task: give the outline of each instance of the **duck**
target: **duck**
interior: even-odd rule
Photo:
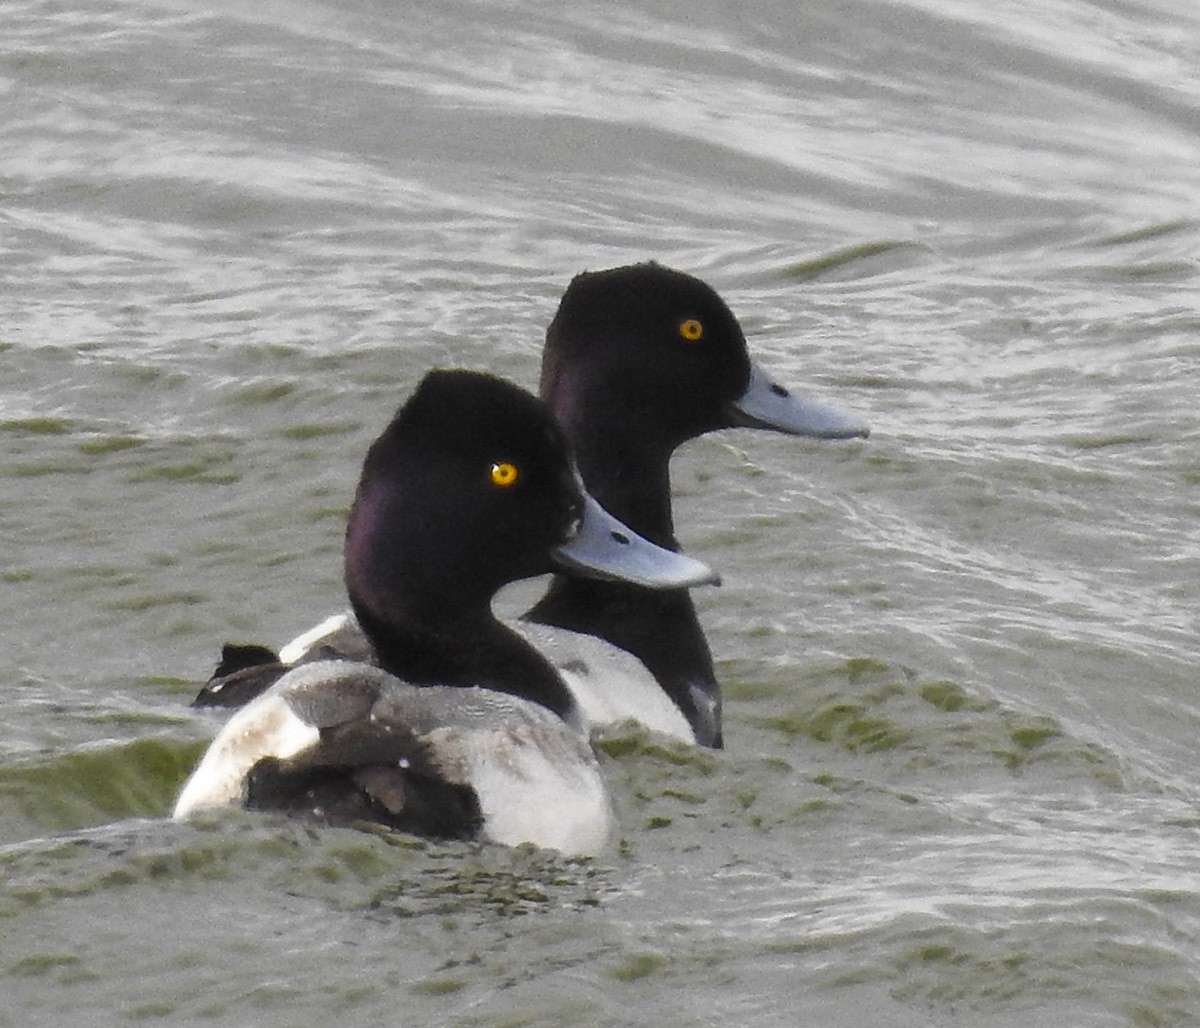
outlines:
[[[533,845],[572,854],[594,854],[611,834],[613,811],[588,735],[587,717],[550,661],[491,612],[496,591],[512,582],[566,568],[570,573],[670,590],[720,582],[708,565],[650,543],[602,510],[581,484],[565,434],[539,399],[510,383],[480,371],[430,371],[367,452],[346,527],[343,574],[353,615],[372,651],[373,661],[321,660],[300,663],[235,712],[217,734],[180,792],[173,813],[177,820],[232,806],[277,812],[336,825],[408,832],[428,837]]]
[[[577,275],[572,279],[547,330],[538,391],[571,442],[584,483],[602,505],[641,535],[667,549],[678,550],[671,500],[670,465],[672,455],[682,444],[714,431],[742,427],[832,441],[867,437],[870,430],[864,421],[781,384],[751,356],[741,324],[714,288],[697,277],[651,261]],[[555,662],[596,727],[631,721],[684,743],[716,748],[724,747],[721,690],[710,649],[688,590],[656,591],[626,582],[589,580],[557,572],[545,593],[514,627]],[[276,652],[257,645],[226,645],[215,673],[194,702],[198,705],[237,706],[284,669],[311,659],[370,655],[351,611],[329,617]]]

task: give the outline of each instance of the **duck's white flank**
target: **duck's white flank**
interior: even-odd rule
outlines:
[[[596,727],[632,721],[659,733],[693,745],[696,739],[692,728],[679,708],[668,696],[643,663],[631,654],[597,637],[557,627],[522,621],[511,626],[552,663],[568,686],[589,725]]]
[[[478,797],[483,818],[483,834],[488,840],[506,845],[529,843],[568,854],[593,855],[602,848],[612,833],[614,817],[609,796],[590,746],[557,717],[527,703],[523,718],[484,728],[437,728],[424,737],[439,751],[440,762],[461,764],[463,780],[471,783]]]
[[[185,818],[198,811],[240,804],[244,799],[246,777],[256,762],[268,756],[286,759],[315,744],[319,737],[318,729],[298,716],[287,701],[286,694],[273,688],[236,712],[225,725],[185,784],[176,803],[173,816],[177,819]]]
[[[302,659],[310,649],[319,644],[329,641],[340,632],[352,626],[357,630],[357,624],[351,612],[347,611],[342,613],[329,616],[318,624],[295,638],[281,648],[278,653],[280,664],[293,665]]]

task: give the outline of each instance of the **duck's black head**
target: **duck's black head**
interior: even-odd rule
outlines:
[[[368,451],[347,529],[345,549],[347,585],[353,602],[379,615],[395,609],[427,618],[479,611],[505,583],[551,571],[551,550],[569,540],[583,515],[584,498],[562,433],[541,403],[520,388],[488,375],[465,371],[436,371],[429,373]]]
[[[669,462],[674,448],[712,430],[742,426],[820,438],[866,436],[867,428],[859,420],[814,402],[774,381],[749,355],[742,327],[718,294],[698,278],[651,262],[579,275],[569,284],[547,334],[539,392],[567,433],[588,488],[607,508],[644,536],[667,546],[673,542],[670,505]]]
[[[577,445],[589,435],[589,424],[615,425],[638,439],[641,447],[667,453],[683,442],[710,431],[732,426],[731,404],[746,391],[752,368],[742,329],[728,307],[711,287],[695,277],[651,263],[577,275],[569,285],[548,331],[543,358],[540,392]]]

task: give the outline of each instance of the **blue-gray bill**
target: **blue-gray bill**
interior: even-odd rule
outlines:
[[[657,546],[640,536],[604,510],[592,497],[586,495],[584,513],[574,537],[551,552],[553,560],[565,570],[591,577],[632,583],[655,589],[677,589],[709,584],[720,585],[720,576],[707,565],[688,556]]]
[[[733,423],[740,426],[773,430],[795,435],[827,439],[839,439],[869,436],[869,428],[864,422],[854,416],[814,402],[776,383],[757,363],[751,362],[750,380],[742,396],[730,403]]]

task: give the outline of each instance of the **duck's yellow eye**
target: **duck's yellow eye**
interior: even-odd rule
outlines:
[[[520,476],[517,466],[509,462],[498,462],[491,465],[490,478],[493,485],[502,488],[507,488],[515,484]]]
[[[704,329],[702,323],[696,319],[688,319],[679,324],[679,334],[685,340],[692,342],[698,341],[703,337]]]

